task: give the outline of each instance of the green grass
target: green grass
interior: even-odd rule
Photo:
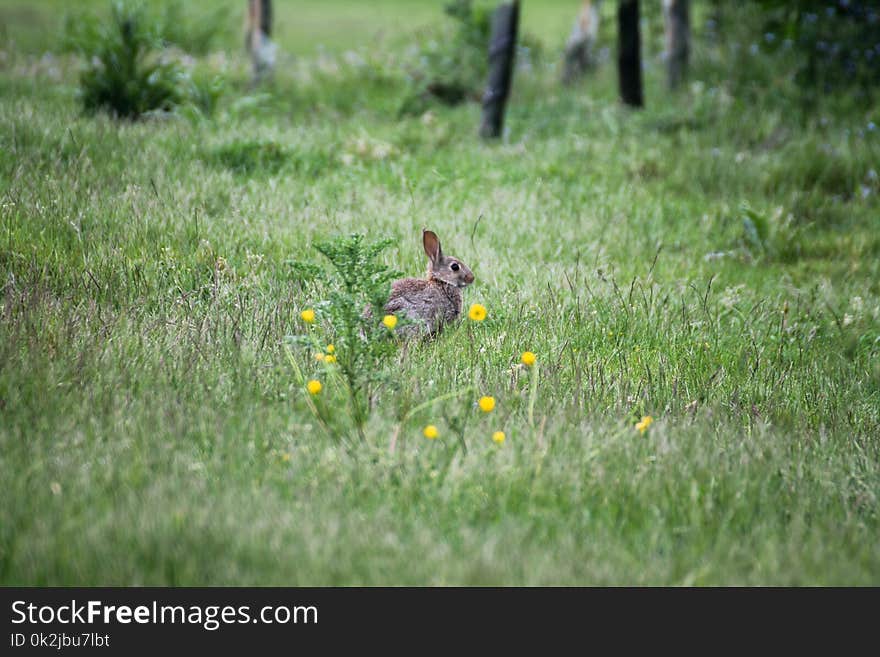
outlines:
[[[298,54],[265,90],[249,90],[246,59],[237,50],[199,60],[230,81],[215,115],[131,123],[82,115],[76,96],[77,63],[67,56],[41,57],[55,42],[59,2],[5,2],[1,16],[12,17],[0,64],[0,491],[0,583],[8,585],[699,584],[880,584],[880,210],[876,108],[843,110],[831,100],[804,120],[778,95],[743,99],[713,80],[708,54],[698,49],[697,85],[675,97],[664,92],[660,63],[649,57],[646,111],[634,114],[618,107],[610,65],[577,89],[560,89],[553,64],[570,22],[571,3],[526,3],[527,26],[543,40],[549,59],[518,73],[503,144],[476,141],[479,107],[435,108],[428,117],[397,118],[408,88],[400,68],[408,36],[440,15],[436,3],[383,2],[366,14],[358,2],[285,3],[282,45]],[[485,323],[462,322],[431,343],[412,345],[387,365],[395,383],[379,390],[364,442],[349,450],[324,436],[284,355],[284,336],[304,330],[298,311],[318,303],[326,290],[301,278],[289,261],[323,264],[312,243],[354,231],[395,239],[386,263],[415,276],[425,269],[419,242],[421,226],[429,226],[477,275],[464,300],[489,308]],[[405,422],[393,456],[388,443],[405,408],[471,386],[479,393],[427,409]],[[527,348],[539,355],[540,377],[532,424],[528,421],[529,377],[516,363]],[[486,416],[472,405],[480,394],[495,395],[498,408]],[[468,453],[461,452],[450,423],[464,419]],[[322,396],[342,414],[343,394],[328,384]],[[295,354],[309,375],[322,372],[307,352]],[[633,426],[646,413],[656,420],[643,436]],[[350,19],[361,28],[350,44],[341,25]],[[375,45],[384,25],[400,45]],[[428,422],[441,429],[438,441],[421,437]],[[489,438],[499,428],[508,436],[500,447]],[[367,64],[343,55],[351,47]]]

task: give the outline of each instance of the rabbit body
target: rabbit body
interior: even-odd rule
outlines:
[[[391,296],[385,306],[385,311],[391,314],[401,312],[411,320],[421,321],[423,325],[415,324],[401,326],[399,332],[407,337],[425,332],[433,334],[440,331],[443,326],[456,320],[460,316],[462,305],[462,294],[460,289],[438,280],[430,280],[409,278],[396,281],[392,284]]]
[[[445,256],[442,252],[439,240],[434,232],[425,230],[423,234],[423,245],[430,262],[426,279],[407,278],[396,281],[392,284],[392,291],[384,309],[387,313],[402,315],[413,322],[404,324],[397,329],[398,334],[404,337],[413,337],[426,334],[433,335],[439,332],[444,326],[457,320],[461,313],[463,298],[461,290],[474,281],[474,275],[466,265],[454,256]]]

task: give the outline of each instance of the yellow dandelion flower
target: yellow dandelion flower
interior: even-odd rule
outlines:
[[[496,444],[500,445],[504,442],[506,437],[504,431],[497,431],[492,434],[492,439]]]
[[[481,322],[486,318],[487,314],[487,310],[483,305],[479,304],[474,304],[470,307],[468,315],[470,319],[474,321]]]
[[[636,423],[635,427],[639,432],[640,434],[644,434],[648,429],[653,422],[653,418],[650,416],[643,416],[640,422]]]
[[[319,362],[320,362],[324,361],[325,357],[324,353],[319,352],[314,355],[315,360]]]
[[[521,354],[521,362],[525,365],[530,367],[535,364],[536,360],[536,355],[532,352],[526,351]]]
[[[397,326],[398,319],[395,315],[389,314],[383,317],[382,322],[387,329],[392,330]]]
[[[335,346],[332,344],[328,344],[326,347],[326,352],[329,354],[333,354],[335,351]]]
[[[303,321],[309,324],[313,323],[315,320],[315,314],[314,310],[310,309],[306,309],[301,312],[300,316]]]
[[[427,425],[423,430],[423,434],[426,438],[431,440],[436,439],[439,435],[438,428],[434,425]]]
[[[325,356],[324,361],[325,363],[332,364],[337,362],[337,359],[335,355],[329,354]]]
[[[310,380],[307,384],[307,388],[308,392],[312,395],[317,395],[321,392],[323,387],[320,381],[316,380]]]
[[[488,413],[494,410],[496,402],[494,397],[490,396],[484,396],[479,399],[478,404],[480,408],[484,413]]]

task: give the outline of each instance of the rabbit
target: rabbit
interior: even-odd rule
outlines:
[[[385,313],[397,313],[413,322],[402,324],[397,330],[398,335],[409,338],[421,335],[433,336],[440,332],[444,326],[457,320],[461,313],[462,305],[462,289],[474,282],[474,274],[460,259],[443,254],[439,238],[433,231],[423,229],[422,241],[425,252],[429,259],[427,275],[425,279],[405,278],[393,282],[390,296],[384,307]]]

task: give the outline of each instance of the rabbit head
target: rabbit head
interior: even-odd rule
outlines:
[[[429,230],[423,230],[423,244],[425,252],[430,260],[428,274],[429,279],[435,279],[458,288],[463,288],[470,284],[474,281],[474,274],[461,260],[453,256],[447,256],[443,254],[439,239],[435,233]]]

